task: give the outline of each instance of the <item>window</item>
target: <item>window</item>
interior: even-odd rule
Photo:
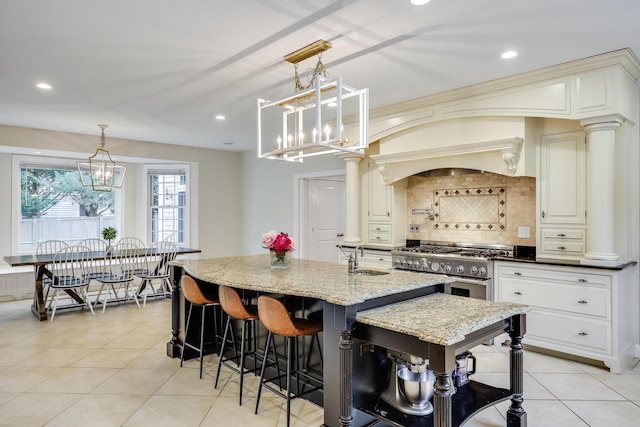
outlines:
[[[102,229],[110,226],[118,228],[116,221],[116,211],[119,199],[114,192],[96,192],[81,184],[74,160],[67,159],[35,158],[20,157],[16,156],[14,160],[14,168],[19,178],[14,186],[14,207],[14,218],[18,219],[13,241],[18,253],[32,253],[40,243],[46,240],[62,240],[70,244],[74,244],[84,239],[93,237],[100,238]]]
[[[150,168],[147,172],[149,187],[149,221],[151,242],[168,241],[184,246],[188,245],[187,221],[188,215],[188,200],[187,167],[177,168],[173,166],[169,168]]]

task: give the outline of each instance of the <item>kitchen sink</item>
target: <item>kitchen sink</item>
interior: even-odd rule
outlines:
[[[363,270],[359,269],[354,271],[350,274],[358,275],[373,276],[385,275],[390,273],[388,271],[370,270]]]

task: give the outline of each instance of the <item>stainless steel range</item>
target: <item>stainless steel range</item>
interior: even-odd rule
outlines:
[[[421,241],[420,245],[391,251],[393,267],[397,269],[444,274],[456,277],[456,281],[451,285],[452,294],[490,300],[492,299],[491,279],[492,271],[492,258],[500,257],[505,258],[513,258],[513,247],[501,245],[454,244],[435,242],[426,242]]]

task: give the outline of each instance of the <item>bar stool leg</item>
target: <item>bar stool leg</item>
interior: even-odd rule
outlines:
[[[265,351],[261,368],[259,388],[258,389],[256,405],[255,412],[253,413],[257,414],[258,412],[259,405],[262,387],[264,379],[265,370],[267,362],[270,342],[273,340],[273,336],[271,332],[268,332],[267,339],[265,347]],[[275,351],[275,342],[274,344],[274,355],[277,361],[277,355]],[[279,373],[279,368],[278,371]]]
[[[204,338],[205,322],[205,318],[206,306],[202,304],[201,309],[201,320],[200,343],[199,347],[200,367],[200,379],[202,379],[203,367],[203,354]]]
[[[291,395],[291,366],[293,362],[291,358],[292,354],[292,344],[296,341],[290,337],[286,337],[287,345],[287,374],[286,383],[287,391],[286,395],[287,407],[287,427],[291,426],[290,425],[290,417]],[[297,354],[297,350],[295,353]]]
[[[243,385],[244,373],[245,348],[246,334],[246,325],[247,321],[243,319],[242,324],[242,335],[240,359],[240,364],[239,368],[240,372],[240,383],[239,402],[240,407],[242,404]]]
[[[189,309],[186,326],[185,329],[185,340],[184,338],[185,344],[187,343],[188,337],[189,326],[190,322],[193,305],[192,303],[189,308]],[[180,367],[184,366],[183,365],[184,357],[186,349],[186,345],[184,345],[183,344],[181,355]]]
[[[213,388],[217,389],[220,372],[223,359],[225,346],[227,341],[227,333],[229,332],[230,328],[230,324],[231,318],[227,316],[227,320],[224,333],[220,351],[218,364],[215,383]],[[234,350],[235,348],[235,342],[234,344]]]

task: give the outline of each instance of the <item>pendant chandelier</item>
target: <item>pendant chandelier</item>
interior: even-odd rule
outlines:
[[[94,191],[109,192],[114,188],[121,188],[123,183],[127,167],[117,163],[111,159],[109,152],[105,148],[105,130],[109,126],[105,124],[98,125],[102,132],[101,137],[101,146],[98,148],[93,156],[89,157],[88,162],[77,162],[77,168],[80,176],[81,182],[84,187],[91,187]]]
[[[330,42],[319,40],[284,57],[286,61],[294,64],[294,94],[276,101],[258,99],[258,157],[272,159],[302,162],[305,157],[344,152],[362,154],[368,146],[368,89],[359,90],[343,84],[341,78],[329,79],[320,55],[332,46]],[[310,76],[306,85],[302,85],[298,71],[299,63],[315,55],[319,56],[318,61]]]

